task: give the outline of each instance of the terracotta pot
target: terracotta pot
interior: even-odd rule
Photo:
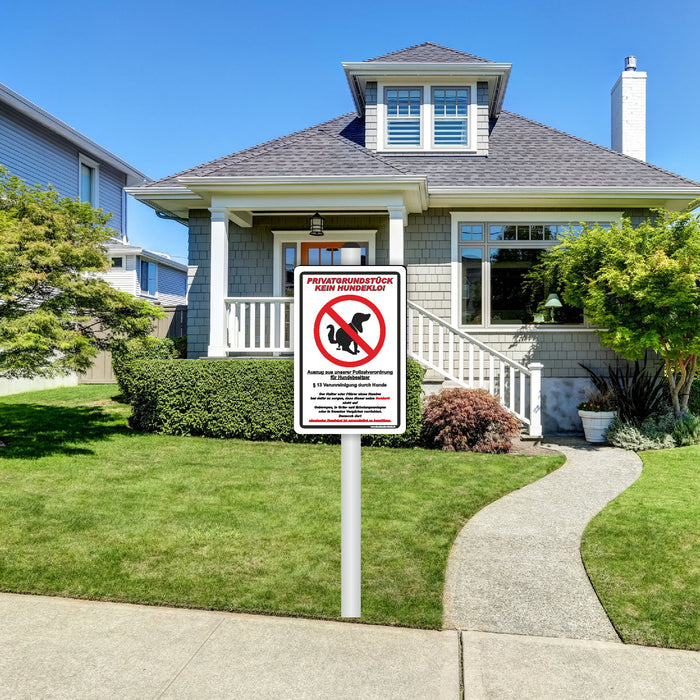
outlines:
[[[582,420],[586,442],[595,443],[606,443],[605,435],[611,423],[617,414],[617,411],[592,411],[578,410],[578,414]]]

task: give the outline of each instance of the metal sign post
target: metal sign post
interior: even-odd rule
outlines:
[[[405,334],[406,302],[405,268],[397,266],[359,266],[360,248],[344,246],[341,252],[342,267],[302,266],[295,269],[295,327],[297,331],[295,358],[295,431],[299,433],[332,433],[341,435],[341,617],[361,617],[361,434],[397,434],[405,432],[406,397],[405,380]]]

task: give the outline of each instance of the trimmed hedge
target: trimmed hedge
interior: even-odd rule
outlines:
[[[138,430],[175,435],[192,435],[222,438],[239,438],[251,440],[275,440],[301,442],[339,442],[337,435],[318,435],[300,436],[295,433],[293,424],[294,394],[293,361],[284,359],[242,360],[180,360],[134,359],[123,366],[123,372],[128,375],[129,401],[133,407],[131,425]],[[421,425],[421,395],[423,371],[416,362],[409,360],[407,370],[407,431],[402,435],[368,435],[363,438],[364,444],[398,447],[407,447],[419,444]]]

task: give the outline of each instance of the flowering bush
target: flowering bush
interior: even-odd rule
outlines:
[[[609,394],[596,393],[590,396],[587,401],[580,403],[577,408],[583,411],[601,412],[616,411],[616,405]]]
[[[450,451],[467,451],[493,453],[507,453],[512,446],[511,439],[520,433],[521,423],[503,407],[497,399],[485,390],[451,389],[429,397],[425,403],[423,414],[422,440],[425,446]]]

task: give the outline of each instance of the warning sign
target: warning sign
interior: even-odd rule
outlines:
[[[295,274],[295,430],[300,433],[401,433],[405,431],[405,268],[396,266],[380,267],[314,267],[297,267]]]

